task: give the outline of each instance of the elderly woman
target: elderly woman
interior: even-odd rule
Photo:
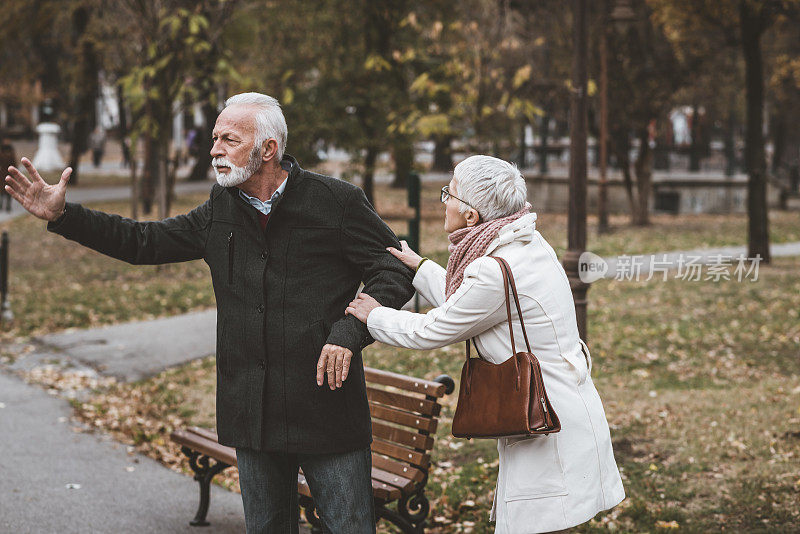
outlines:
[[[413,252],[404,242],[401,250],[388,250],[416,272],[413,282],[418,292],[436,307],[424,315],[383,307],[369,295],[361,293],[346,310],[367,324],[372,337],[386,344],[415,349],[432,349],[473,338],[482,357],[498,365],[512,356],[502,274],[498,263],[487,256],[499,256],[508,262],[516,281],[524,319],[532,350],[539,360],[549,398],[561,422],[562,430],[555,434],[498,439],[499,472],[490,520],[496,521],[496,533],[520,534],[558,531],[586,522],[599,512],[615,506],[624,499],[624,491],[612,450],[610,434],[601,400],[591,378],[591,357],[578,332],[573,299],[567,277],[554,251],[535,228],[536,215],[526,201],[526,183],[518,170],[510,163],[488,156],[471,156],[457,166],[450,184],[442,189],[441,201],[446,205],[444,226],[451,242],[447,270]],[[515,314],[512,322],[516,338],[522,339],[522,328]]]

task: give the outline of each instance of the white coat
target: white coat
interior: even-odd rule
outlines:
[[[625,496],[621,478],[613,455],[609,429],[600,397],[591,379],[591,358],[585,344],[579,338],[572,295],[567,277],[552,248],[535,228],[536,214],[532,212],[505,226],[486,252],[503,258],[509,263],[515,279],[531,348],[540,363],[548,395],[561,423],[562,431],[548,436],[498,439],[499,471],[490,520],[496,521],[496,533],[515,534],[547,532],[564,529],[586,522],[601,511],[609,509],[621,502]],[[368,317],[368,330],[376,340],[395,346],[430,350],[474,337],[481,356],[495,363],[502,363],[512,355],[501,270],[498,262],[483,256],[466,267],[463,284],[445,300],[445,269],[431,261],[424,261],[412,282],[420,294],[437,307],[423,315],[384,307],[375,308]],[[518,351],[525,351],[519,319],[512,303],[512,319]]]

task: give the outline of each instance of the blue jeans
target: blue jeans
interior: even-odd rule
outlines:
[[[240,487],[242,494],[247,534],[298,534],[299,512],[297,486],[298,467],[302,469],[315,502],[318,514],[322,520],[325,531],[334,534],[374,534],[376,530],[375,516],[371,477],[371,452],[370,447],[356,451],[330,454],[296,454],[236,448]]]

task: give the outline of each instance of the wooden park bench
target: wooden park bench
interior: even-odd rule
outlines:
[[[430,465],[430,457],[441,408],[438,399],[453,392],[455,384],[449,376],[443,375],[432,381],[365,367],[365,375],[372,422],[372,482],[377,520],[386,519],[407,533],[422,533],[430,509],[428,500],[424,493]],[[181,450],[188,458],[200,487],[200,501],[195,518],[189,523],[194,526],[208,525],[206,518],[209,505],[211,480],[218,474],[228,468],[237,466],[235,448],[219,445],[216,432],[196,427],[175,430],[170,437],[181,446]],[[322,524],[306,481],[301,470],[298,476],[299,503],[314,532],[322,532]],[[394,510],[388,506],[395,503]]]

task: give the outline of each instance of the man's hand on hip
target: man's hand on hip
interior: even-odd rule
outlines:
[[[322,386],[326,373],[328,380],[328,384],[331,390],[335,389],[342,386],[342,382],[347,378],[351,359],[353,354],[349,349],[336,345],[326,344],[323,348],[317,366],[317,382],[318,386]]]

